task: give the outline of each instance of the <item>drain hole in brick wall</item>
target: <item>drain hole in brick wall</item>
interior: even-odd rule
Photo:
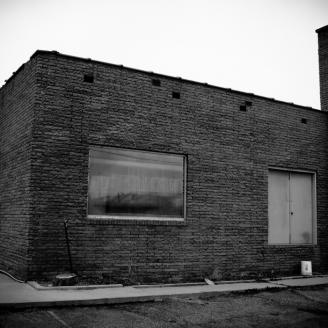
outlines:
[[[172,92],[172,98],[179,99],[180,99],[180,92]]]
[[[152,79],[152,85],[155,86],[159,86],[157,87],[161,86],[161,81],[158,79]]]
[[[94,76],[91,74],[85,74],[84,77],[84,82],[91,83],[95,82],[94,81]]]
[[[240,105],[240,111],[245,111],[246,113],[247,109],[247,106],[245,105]]]
[[[301,121],[303,124],[307,124],[307,119],[303,118],[302,117]]]

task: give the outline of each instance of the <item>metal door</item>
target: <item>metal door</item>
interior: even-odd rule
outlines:
[[[290,227],[291,243],[296,244],[305,244],[312,243],[313,235],[313,217],[312,219],[313,214],[312,179],[312,175],[303,173],[290,173]]]
[[[268,191],[269,195],[268,199],[269,201],[268,205],[269,219],[269,233],[268,238],[269,244],[284,244],[289,243],[289,172],[273,170],[270,170],[269,173],[269,182],[268,180],[269,189]]]
[[[270,170],[268,181],[268,212],[269,216],[268,239],[269,244],[308,244],[313,243],[313,226],[314,222],[313,217],[314,200],[313,181],[313,174],[307,173],[282,171],[276,170]]]

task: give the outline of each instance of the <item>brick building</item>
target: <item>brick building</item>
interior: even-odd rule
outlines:
[[[69,269],[63,222],[68,217],[73,267],[77,273],[87,275],[107,275],[115,279],[129,278],[135,281],[193,281],[208,277],[228,279],[271,274],[289,274],[300,272],[300,260],[311,260],[315,273],[328,271],[328,77],[328,26],[318,29],[322,111],[238,91],[48,51],[36,51],[27,63],[21,66],[0,90],[0,267],[22,278],[51,276]]]

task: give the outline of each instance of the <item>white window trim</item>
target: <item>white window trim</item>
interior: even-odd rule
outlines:
[[[90,145],[88,153],[88,187],[87,198],[86,217],[91,220],[108,220],[139,221],[150,221],[173,222],[185,222],[187,213],[187,170],[187,156],[184,154],[170,153],[155,151],[143,150],[127,148],[122,147],[108,146]],[[90,170],[90,149],[105,149],[107,148],[113,148],[131,150],[143,152],[154,153],[159,153],[164,154],[170,156],[183,156],[183,202],[184,200],[183,209],[183,217],[144,216],[130,216],[104,215],[100,215],[88,214],[89,194]]]
[[[142,221],[146,220],[155,221],[165,221],[169,222],[173,221],[178,222],[182,222],[186,219],[183,217],[184,218],[166,217],[146,216],[121,216],[101,215],[88,215],[89,220],[90,219],[111,220],[131,220]]]

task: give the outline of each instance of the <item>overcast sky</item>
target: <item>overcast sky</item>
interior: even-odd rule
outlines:
[[[328,24],[328,0],[106,0],[0,0],[0,86],[23,63],[38,49],[49,50],[56,50],[62,53],[98,60],[189,79],[261,95],[320,109],[317,40],[315,29]]]

